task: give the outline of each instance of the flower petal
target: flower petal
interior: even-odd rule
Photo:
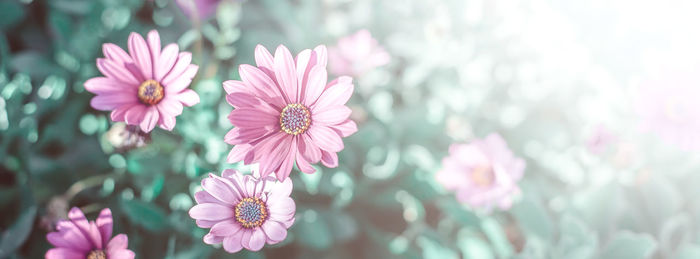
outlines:
[[[334,152],[332,152],[322,151],[322,156],[321,161],[323,165],[330,168],[334,168],[338,166],[338,158],[336,153]]]
[[[196,205],[189,210],[189,216],[195,219],[212,220],[222,220],[231,218],[234,216],[233,211],[230,207],[227,207],[219,204],[213,203],[205,203]]]
[[[171,71],[177,61],[179,52],[179,48],[177,44],[172,43],[165,47],[157,60],[155,68],[154,76],[157,81],[161,82],[167,73]]]
[[[275,242],[279,242],[285,239],[287,235],[287,229],[280,223],[275,221],[269,220],[263,224],[262,227],[263,230],[268,239]]]
[[[199,103],[200,101],[199,95],[193,90],[191,89],[186,89],[178,94],[174,97],[175,99],[180,101],[183,105],[190,107],[195,105]]]
[[[97,219],[96,218],[96,223],[99,231],[101,235],[101,240],[104,244],[102,245],[106,246],[109,239],[111,238],[113,229],[113,220],[111,212],[112,211],[108,208],[104,208],[100,213]]]
[[[211,228],[210,233],[217,236],[230,236],[235,234],[239,232],[242,228],[241,224],[233,220],[223,220],[225,221],[221,221],[216,224]]]
[[[320,149],[327,151],[333,152],[337,152],[341,151],[344,147],[343,141],[339,135],[334,131],[328,127],[324,126],[320,126],[312,125],[308,130],[310,136],[313,140],[315,144],[319,146]]]
[[[318,65],[312,68],[309,73],[308,78],[306,85],[306,91],[303,97],[303,101],[306,106],[310,106],[316,102],[323,92],[327,81],[327,72],[325,67]]]
[[[126,84],[131,85],[137,86],[140,84],[140,80],[129,70],[124,66],[110,59],[98,58],[97,61],[97,67],[100,72],[109,78],[117,80]]]
[[[266,240],[265,233],[260,229],[258,228],[253,231],[251,238],[250,236],[249,249],[252,251],[258,251],[263,247],[266,242]]]
[[[153,79],[153,67],[152,56],[149,49],[147,44],[143,37],[137,33],[133,32],[129,35],[128,44],[128,48],[132,58],[135,62],[137,66],[140,70],[142,74],[145,79]]]
[[[106,247],[106,250],[110,251],[111,250],[117,250],[126,249],[128,246],[128,238],[126,234],[118,234],[109,241]]]
[[[233,125],[237,127],[250,128],[271,127],[277,125],[279,118],[268,113],[262,112],[259,109],[253,108],[244,107],[233,110],[228,117],[230,121]]]
[[[47,251],[45,255],[45,259],[83,259],[84,257],[84,252],[79,251],[68,248],[52,248]]]
[[[276,79],[279,85],[283,91],[283,95],[285,96],[288,103],[297,103],[297,97],[298,85],[295,66],[293,58],[289,50],[283,45],[279,45],[275,52],[274,60],[275,64],[274,71]]]
[[[239,251],[243,248],[241,240],[243,236],[243,235],[239,234],[239,235],[226,236],[223,240],[223,244],[224,250],[230,253],[235,253]]]
[[[347,120],[350,115],[353,111],[345,105],[338,105],[336,106],[332,106],[322,110],[312,115],[313,121],[314,124],[321,125],[330,126],[339,124]]]
[[[163,78],[160,82],[165,85],[167,85],[181,76],[186,69],[188,68],[191,63],[192,58],[192,54],[188,52],[183,52],[178,54],[178,56],[174,66]]]
[[[166,94],[174,94],[179,93],[186,89],[190,84],[195,76],[197,72],[199,67],[196,65],[190,64],[180,75],[176,77],[172,77],[169,81],[163,81],[164,86]]]
[[[346,103],[351,96],[354,88],[352,81],[349,77],[340,77],[335,84],[332,82],[321,95],[317,101],[311,106],[312,112],[317,112],[331,106],[342,105]]]
[[[106,94],[98,95],[92,98],[90,103],[92,107],[98,110],[113,110],[121,106],[130,104],[139,103],[137,98],[134,94],[126,93],[122,93],[117,92],[113,93]]]
[[[347,137],[353,134],[358,131],[357,124],[353,121],[349,119],[344,122],[337,125],[334,125],[330,127],[340,134],[340,136],[345,137]]]
[[[140,124],[140,128],[145,132],[149,132],[153,130],[157,124],[159,119],[159,113],[156,107],[154,106],[149,106],[146,110],[142,121]]]

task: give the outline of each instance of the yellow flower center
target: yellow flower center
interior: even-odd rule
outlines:
[[[301,104],[297,103],[287,105],[282,111],[280,117],[280,124],[282,131],[283,131],[291,135],[297,135],[303,133],[308,129],[311,122],[311,117],[308,108]]]
[[[150,105],[154,105],[158,103],[163,99],[164,95],[164,89],[160,83],[154,80],[146,80],[139,86],[138,91],[138,98],[142,103]]]
[[[248,228],[253,228],[261,226],[265,222],[268,217],[268,211],[266,206],[263,201],[256,197],[248,197],[243,199],[235,206],[235,218],[243,227]]]
[[[94,251],[89,251],[91,252],[87,255],[86,259],[107,259],[106,253],[102,250],[92,250]]]
[[[472,182],[473,182],[478,186],[483,187],[490,186],[494,181],[495,176],[493,171],[491,167],[489,166],[485,166],[481,165],[483,166],[478,166],[473,169],[470,175]]]

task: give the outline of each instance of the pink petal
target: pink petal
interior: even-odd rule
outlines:
[[[249,230],[248,229],[241,231],[242,234],[241,239],[241,243],[243,247],[249,250],[253,250],[250,247],[250,240],[253,233],[253,230]]]
[[[58,232],[52,232],[47,234],[47,241],[56,247],[70,248],[75,250],[86,251],[92,248],[92,246],[90,243],[78,228],[74,224],[69,221],[64,221],[59,224],[66,226]]]
[[[263,230],[268,239],[275,242],[279,242],[285,239],[287,235],[287,229],[281,223],[274,221],[269,220],[263,224],[262,227]]]
[[[277,81],[282,89],[288,103],[297,103],[297,82],[296,71],[294,61],[292,56],[288,49],[281,44],[276,50],[274,58],[275,66],[275,70],[274,70]]]
[[[152,79],[160,79],[157,77],[155,77],[155,71],[159,65],[159,61],[161,53],[161,43],[159,35],[157,31],[156,30],[152,30],[148,32],[147,37],[147,42],[150,54],[151,54],[151,58],[152,66],[154,69],[153,74],[154,72],[154,78]]]
[[[158,109],[164,114],[166,114],[172,116],[176,116],[182,114],[183,109],[183,105],[179,100],[175,98],[165,97],[165,98],[161,100],[161,102],[157,104]]]
[[[184,105],[190,107],[199,103],[200,101],[199,95],[193,90],[192,89],[188,89],[178,94],[174,97],[175,99],[180,101]]]
[[[226,97],[226,101],[232,106],[236,108],[247,107],[254,107],[259,106],[262,104],[262,100],[255,96],[247,93],[241,92],[235,92],[237,93],[232,93],[227,95]]]
[[[226,221],[221,221],[213,226],[210,231],[211,234],[218,236],[230,236],[235,234],[239,232],[242,228],[241,224],[233,220],[224,220]]]
[[[308,80],[306,86],[306,91],[303,98],[304,103],[306,106],[310,106],[316,102],[321,95],[325,87],[327,80],[327,72],[325,67],[317,65],[313,67],[310,71],[308,76]]]
[[[340,124],[332,126],[330,127],[333,129],[337,132],[343,137],[347,137],[355,133],[358,129],[356,123],[353,121],[348,119],[344,122]]]
[[[213,244],[217,244],[222,243],[223,240],[224,242],[224,237],[220,236],[216,236],[211,234],[207,234],[203,237],[203,241],[204,243],[212,245]]]
[[[101,248],[102,245],[100,232],[96,227],[93,229],[90,223],[85,216],[81,210],[74,206],[68,213],[68,217],[70,221],[78,227],[86,238],[90,241],[92,245],[96,247]]]
[[[104,44],[103,45],[103,53],[106,58],[115,61],[118,65],[122,65],[123,66],[128,63],[133,63],[133,61],[131,57],[122,49],[116,45],[112,43],[106,43]]]
[[[98,110],[113,110],[121,106],[131,104],[139,102],[137,98],[134,94],[126,93],[122,93],[116,92],[114,93],[105,94],[101,95],[98,95],[92,98],[90,103],[92,107]]]
[[[265,233],[260,229],[259,228],[254,230],[251,237],[250,238],[249,249],[252,251],[259,251],[264,245],[266,241]]]
[[[156,63],[154,76],[157,81],[161,82],[167,73],[171,71],[177,60],[178,59],[179,49],[178,45],[173,43],[166,46],[163,50],[158,59]]]
[[[295,138],[291,138],[291,145],[283,150],[282,156],[283,158],[282,162],[279,168],[276,173],[277,179],[284,181],[290,174],[295,160],[297,149],[297,138],[293,137]]]
[[[341,151],[344,147],[341,137],[334,131],[328,127],[312,125],[308,130],[309,135],[313,140],[313,142],[317,145],[323,150],[333,152],[337,152]]]
[[[163,78],[160,82],[165,85],[167,85],[174,80],[180,77],[183,73],[189,66],[191,63],[192,55],[188,52],[181,52],[178,56],[174,66]]]
[[[137,89],[134,85],[126,84],[120,81],[111,78],[103,77],[95,77],[87,80],[84,84],[86,90],[95,94],[101,94],[122,93],[127,93],[131,94],[135,96],[137,92]]]
[[[140,80],[139,80],[125,67],[110,59],[98,58],[97,61],[97,67],[100,72],[109,78],[125,83],[125,84],[137,86],[140,84]]]
[[[240,198],[238,194],[233,191],[226,183],[218,179],[212,177],[210,178],[206,178],[202,180],[202,187],[212,196],[226,204],[236,204]]]
[[[255,58],[257,67],[258,67],[271,78],[275,76],[272,72],[274,67],[274,59],[273,57],[267,49],[261,45],[257,45],[255,49]]]
[[[160,114],[161,112],[161,116],[159,117],[158,126],[165,130],[171,131],[173,130],[176,123],[176,120],[174,116],[166,115],[164,115],[164,111],[160,111],[160,107],[159,110]]]
[[[296,152],[296,164],[300,171],[309,174],[313,173],[317,170],[316,169],[312,167],[310,163],[306,160],[301,153],[302,152]]]
[[[159,113],[156,107],[152,106],[148,106],[150,107],[147,107],[143,116],[143,119],[140,124],[140,128],[145,132],[149,132],[153,130],[157,124],[159,119]]]
[[[241,240],[243,236],[242,234],[237,234],[239,235],[227,236],[223,239],[223,244],[224,250],[230,253],[235,253],[241,250],[242,248],[242,244]]]
[[[284,216],[294,214],[296,210],[295,202],[289,197],[280,197],[276,199],[272,199],[268,200],[267,204],[271,214],[284,215]]]
[[[320,45],[313,49],[316,54],[317,58],[317,65],[319,65],[325,68],[327,65],[327,49],[325,45]]]
[[[107,243],[110,238],[111,238],[113,229],[113,220],[111,212],[112,211],[108,208],[104,208],[100,213],[97,219],[96,218],[96,223],[99,231],[101,235],[101,240],[103,243]]]
[[[216,203],[225,206],[230,207],[233,205],[224,202],[217,198],[213,196],[208,192],[204,190],[202,191],[197,191],[194,196],[195,200],[198,204],[209,203]]]
[[[275,106],[280,109],[286,104],[282,99],[283,95],[280,89],[274,81],[266,74],[258,68],[250,65],[242,64],[244,65],[239,66],[239,73],[243,82],[245,82],[248,86],[253,88],[261,94],[257,96],[274,103],[269,103]],[[263,98],[270,96],[275,97],[279,97],[279,99],[271,98]]]
[[[183,73],[176,77],[172,77],[167,81],[163,81],[164,86],[166,94],[175,94],[181,92],[189,86],[192,81],[198,70],[198,66],[189,64]]]
[[[52,248],[47,251],[45,255],[45,259],[84,259],[84,252],[73,250],[69,248]]]
[[[223,83],[223,87],[227,94],[237,93],[238,92],[249,93],[249,90],[246,85],[242,81],[234,80],[228,80],[224,82]]]
[[[270,114],[261,111],[255,108],[249,108],[246,107],[233,110],[228,117],[232,124],[237,127],[252,128],[257,128],[277,125],[279,118]]]
[[[227,158],[227,162],[230,163],[235,163],[242,160],[245,156],[247,154],[253,149],[253,146],[243,144],[245,145],[238,145],[234,146],[230,153],[228,154]]]
[[[123,249],[119,250],[110,251],[107,253],[107,257],[111,259],[112,258],[127,259],[131,259],[135,258],[135,254],[133,251],[125,249]]]
[[[346,121],[352,112],[352,110],[346,106],[342,105],[338,105],[336,106],[332,106],[322,110],[312,115],[313,123],[317,125],[321,125],[330,126],[342,123],[342,122]]]
[[[353,91],[354,87],[351,82],[351,79],[347,79],[346,77],[342,77],[338,79],[337,84],[332,84],[322,93],[317,102],[313,104],[311,108],[313,112],[317,112],[326,108],[330,106],[341,105],[345,104],[351,96]]]
[[[210,228],[217,223],[221,222],[220,221],[216,221],[202,220],[195,220],[195,222],[198,227],[205,228]]]
[[[147,44],[143,37],[137,33],[133,32],[129,35],[128,44],[128,48],[132,58],[142,73],[143,77],[147,79],[153,79],[153,72],[152,56],[149,49]]]
[[[230,207],[227,207],[219,204],[213,203],[205,203],[196,205],[189,210],[189,216],[195,219],[212,220],[222,220],[231,218],[234,216],[233,211]]]
[[[260,172],[261,176],[265,177],[276,170],[279,170],[279,168],[282,163],[287,157],[290,150],[291,143],[293,138],[290,136],[282,136],[279,141],[273,141],[274,145],[270,153],[264,153],[264,157],[260,164]],[[282,133],[279,135],[287,135]]]
[[[278,199],[286,197],[289,197],[293,189],[293,184],[291,180],[292,179],[287,179],[277,183],[276,182],[277,186],[270,193],[269,199]]]
[[[303,140],[299,142],[299,150],[310,163],[317,163],[321,158],[321,152],[320,148],[316,145],[309,135],[310,134],[301,134],[302,139]]]
[[[332,152],[330,152],[322,151],[322,156],[321,161],[323,165],[330,168],[334,168],[338,166],[338,158],[336,153]]]
[[[126,249],[128,246],[128,239],[127,235],[123,234],[119,234],[110,240],[106,247],[106,250],[109,251]]]

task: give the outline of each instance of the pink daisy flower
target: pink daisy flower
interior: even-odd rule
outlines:
[[[227,169],[222,172],[222,177],[212,174],[202,180],[202,186],[204,190],[196,192],[194,196],[198,204],[190,209],[189,214],[196,222],[199,227],[212,229],[202,238],[206,244],[217,244],[222,243],[225,250],[230,253],[238,252],[243,248],[253,251],[259,251],[265,244],[275,244],[284,240],[287,235],[287,230],[294,223],[295,203],[289,196],[292,190],[292,183],[290,179],[280,182],[276,181],[273,177],[257,178],[250,175],[244,175],[232,169]]]
[[[640,88],[639,96],[637,104],[637,110],[642,120],[642,129],[656,134],[664,141],[686,151],[695,151],[700,150],[700,103],[697,99],[700,95],[700,77],[696,71],[676,71],[666,73],[662,77],[645,82]]]
[[[379,45],[376,39],[374,39],[368,30],[363,29],[352,35],[347,36],[340,39],[335,47],[329,47],[329,67],[332,74],[339,75],[346,75],[359,76],[377,67],[388,64],[390,60],[390,55],[385,51],[383,47]]]
[[[73,258],[77,259],[81,258],[90,259],[126,259],[136,257],[133,251],[127,249],[128,243],[128,237],[124,234],[120,234],[112,238],[113,224],[112,215],[110,209],[106,208],[101,211],[96,221],[88,221],[82,211],[75,207],[70,210],[68,216],[69,220],[63,220],[58,222],[57,227],[57,232],[52,232],[46,235],[48,240],[56,248],[49,249],[45,255],[45,259],[60,259]]]
[[[327,84],[326,59],[326,48],[320,45],[313,50],[304,50],[294,59],[288,49],[280,44],[273,57],[264,47],[257,45],[255,52],[257,67],[245,64],[238,67],[242,81],[234,80],[226,81],[223,85],[228,94],[226,100],[235,108],[228,117],[234,128],[225,135],[225,142],[235,145],[228,157],[228,162],[233,163],[243,160],[247,164],[260,162],[260,173],[264,177],[275,171],[279,181],[288,178],[295,161],[297,166],[302,172],[309,173],[316,172],[311,164],[321,161],[326,167],[336,167],[338,163],[337,153],[344,148],[342,137],[346,137],[357,131],[356,123],[349,119],[352,110],[344,105],[352,95],[354,87],[350,77],[343,76]]]
[[[496,206],[504,210],[511,207],[513,195],[520,192],[517,182],[523,177],[525,163],[523,159],[514,157],[503,138],[494,132],[484,139],[478,139],[469,144],[452,144],[449,150],[449,156],[442,160],[443,169],[436,173],[436,180],[448,190],[456,192],[456,196],[459,201],[476,208],[482,208],[488,210]]]
[[[161,45],[158,31],[153,30],[148,33],[148,42],[140,35],[132,32],[128,40],[129,54],[111,42],[103,45],[104,58],[97,58],[97,67],[105,77],[92,78],[86,81],[84,85],[87,90],[97,95],[91,101],[91,107],[100,110],[111,111],[111,120],[116,121],[123,121],[130,125],[137,125],[145,132],[149,132],[157,125],[166,130],[172,130],[176,123],[175,117],[181,114],[184,106],[192,106],[200,102],[198,94],[192,90],[187,88],[198,70],[198,66],[191,64],[191,54],[187,52],[180,53],[177,44],[170,44],[161,50]]]

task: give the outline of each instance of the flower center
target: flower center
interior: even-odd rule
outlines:
[[[268,211],[266,205],[259,198],[255,197],[248,197],[243,199],[235,206],[235,218],[243,227],[248,228],[253,228],[261,226],[265,221],[268,217]]]
[[[287,133],[292,135],[296,135],[300,134],[304,132],[308,129],[311,122],[311,118],[309,110],[303,105],[298,103],[287,105],[282,111],[280,117],[280,125],[282,130]]]
[[[102,250],[92,250],[94,251],[90,251],[87,256],[86,259],[107,259],[106,253]]]
[[[139,86],[138,91],[138,97],[141,102],[145,104],[153,105],[159,103],[163,99],[164,95],[164,90],[161,84],[154,80],[146,80]]]
[[[491,167],[489,166],[480,165],[480,166],[475,167],[472,171],[470,175],[472,182],[476,184],[478,186],[483,187],[490,186],[494,181],[494,177],[495,179],[494,173]]]

